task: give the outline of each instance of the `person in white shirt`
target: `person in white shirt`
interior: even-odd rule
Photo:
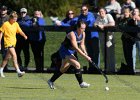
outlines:
[[[105,36],[104,38],[105,34],[104,36],[105,33],[100,33],[100,38],[103,54],[104,58],[108,60],[107,61],[106,64],[108,68],[105,69],[105,71],[110,73],[111,71],[111,73],[115,72],[115,51],[114,46],[115,48],[114,41],[114,37],[112,32],[108,32],[107,35],[107,42],[104,42],[105,40]],[[98,27],[102,30],[104,30],[105,27],[115,26],[115,22],[112,16],[110,15],[112,14],[106,14],[106,9],[104,8],[100,8],[99,11],[99,15],[96,20],[94,24],[95,27]],[[107,58],[105,58],[105,51],[104,53],[105,47],[105,43],[106,43],[107,49],[106,47],[107,53]]]

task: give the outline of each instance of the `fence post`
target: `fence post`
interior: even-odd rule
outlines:
[[[104,69],[105,73],[115,73],[115,62],[116,64],[115,59],[115,45],[114,47],[115,43],[114,45],[114,39],[112,39],[111,43],[112,41],[112,45],[109,47],[107,47],[108,35],[108,30],[105,29],[104,32],[105,33],[104,36],[104,43],[105,41],[104,46],[104,67],[105,71]]]

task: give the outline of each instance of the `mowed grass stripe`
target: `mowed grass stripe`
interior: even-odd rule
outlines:
[[[27,73],[21,78],[17,78],[17,77],[16,73],[4,73],[6,74],[6,78],[0,78],[0,100],[95,100],[93,99],[100,100],[122,100],[126,99],[127,100],[131,100],[136,99],[134,100],[139,100],[140,97],[139,92],[134,89],[130,86],[125,84],[117,79],[118,76],[121,80],[123,80],[129,82],[129,84],[132,84],[132,86],[139,89],[140,87],[140,83],[139,76],[123,75],[108,75],[109,81],[108,86],[110,89],[109,91],[105,91],[105,86],[106,86],[104,78],[102,75],[91,75],[85,74],[83,75],[84,81],[85,81],[91,84],[91,86],[87,89],[81,89],[78,84],[75,78],[74,74],[65,74],[56,81],[55,84],[57,89],[55,90],[51,90],[48,86],[46,81],[53,75],[44,73],[42,74],[31,73]]]

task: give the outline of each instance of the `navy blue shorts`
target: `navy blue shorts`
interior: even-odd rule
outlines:
[[[59,50],[60,57],[63,59],[65,59],[65,57],[71,55],[75,53],[75,50],[65,48],[64,45],[61,45],[60,49]]]

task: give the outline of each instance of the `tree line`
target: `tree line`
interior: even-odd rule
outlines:
[[[92,3],[89,1],[95,1],[93,0],[0,0],[0,5],[5,5],[10,9],[8,10],[13,10],[19,12],[20,8],[24,7],[28,9],[28,13],[31,15],[36,10],[41,10],[45,17],[46,16],[65,16],[66,11],[70,9],[74,11],[77,14],[79,14],[80,10],[80,8],[83,2],[89,5]],[[104,6],[107,0],[98,0],[97,4],[99,5],[97,6]],[[125,0],[119,0],[118,1],[122,2]]]

